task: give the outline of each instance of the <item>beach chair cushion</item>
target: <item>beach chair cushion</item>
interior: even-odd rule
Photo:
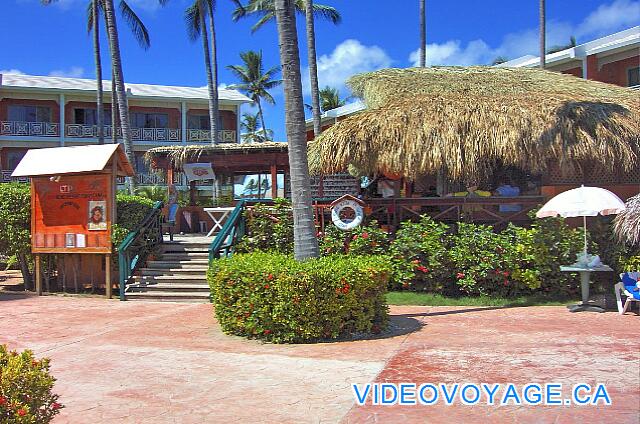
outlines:
[[[621,279],[626,291],[635,299],[640,300],[640,291],[637,291],[638,272],[629,272],[621,274]]]

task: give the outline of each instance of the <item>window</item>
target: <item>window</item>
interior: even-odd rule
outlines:
[[[168,114],[160,113],[151,113],[135,112],[130,114],[130,119],[132,127],[137,128],[168,128]]]
[[[44,122],[51,123],[51,107],[36,106],[10,105],[8,109],[8,117],[9,121],[26,122]]]
[[[188,115],[187,119],[187,123],[188,129],[209,130],[210,128],[210,122],[208,113],[201,115]],[[224,129],[223,122],[221,117],[218,122],[218,129],[220,130]]]
[[[27,152],[21,151],[23,152],[11,152],[11,151],[7,153],[6,157],[7,169],[10,170],[14,170],[22,159],[26,153]]]
[[[636,67],[628,69],[628,85],[629,87],[636,86],[640,85],[640,67]]]
[[[74,111],[74,121],[76,124],[87,125],[92,126],[97,124],[96,109],[86,108],[75,108]],[[111,112],[109,109],[105,109],[103,113],[103,125],[107,126],[111,125]]]

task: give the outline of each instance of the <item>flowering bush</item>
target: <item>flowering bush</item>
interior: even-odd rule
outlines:
[[[250,210],[245,212],[246,226],[246,235],[239,242],[236,248],[237,252],[250,252],[258,250],[265,251],[271,250],[288,253],[293,252],[293,221],[291,205],[287,199],[277,198],[272,205],[257,204]]]
[[[355,333],[380,332],[387,323],[386,289],[391,271],[384,258],[370,256],[349,257],[344,255],[333,255],[303,262],[295,261],[291,256],[278,253],[257,252],[249,254],[237,254],[230,258],[212,261],[208,274],[217,318],[224,332],[278,343],[307,342],[322,339],[331,339]]]
[[[6,345],[0,345],[0,423],[48,423],[58,414],[63,406],[57,402],[59,396],[51,393],[55,380],[49,373],[49,361],[46,357],[38,361],[28,349],[20,353],[7,350]]]
[[[327,226],[324,233],[318,233],[321,252],[326,255],[333,254],[368,255],[383,255],[388,253],[389,241],[389,234],[383,231],[375,220],[364,226],[360,226],[350,231],[343,231],[332,225]]]

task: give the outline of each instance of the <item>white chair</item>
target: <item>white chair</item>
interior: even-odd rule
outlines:
[[[632,302],[638,303],[640,309],[640,291],[633,291],[637,288],[636,284],[640,276],[640,272],[627,272],[620,275],[621,281],[614,286],[616,297],[618,310],[620,314],[626,313]],[[621,295],[623,294],[627,297],[623,306]]]

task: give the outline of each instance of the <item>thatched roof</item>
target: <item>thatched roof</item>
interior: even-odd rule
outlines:
[[[288,144],[281,142],[264,142],[260,143],[222,143],[214,145],[197,145],[175,146],[158,147],[148,150],[144,156],[147,163],[153,163],[160,158],[165,158],[177,168],[180,169],[184,163],[198,160],[203,156],[210,156],[236,154],[258,154],[268,152],[287,152]]]
[[[606,169],[629,168],[635,164],[640,143],[640,100],[638,94],[628,89],[553,72],[527,68],[457,67],[434,67],[430,68],[389,69],[353,76],[349,82],[354,94],[363,98],[369,109],[351,116],[328,129],[310,145],[310,165],[313,172],[334,173],[353,167],[363,174],[394,173],[410,178],[444,169],[453,178],[480,178],[498,163],[536,172],[543,172],[550,160],[558,160],[564,169],[594,160]]]
[[[618,214],[614,221],[614,231],[619,239],[632,245],[640,245],[640,193],[627,201],[626,205],[627,209]]]

